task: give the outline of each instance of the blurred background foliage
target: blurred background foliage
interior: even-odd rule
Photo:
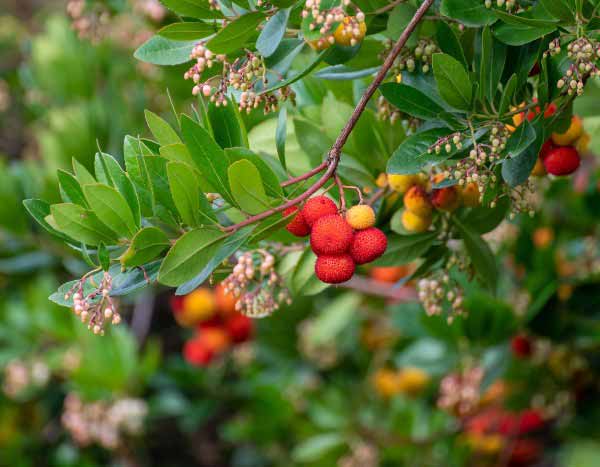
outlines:
[[[395,303],[340,288],[299,300],[255,326],[253,336],[201,367],[190,364],[181,352],[194,331],[178,324],[169,290],[144,291],[123,304],[128,322],[100,338],[89,333],[66,308],[58,307],[47,299],[59,284],[86,270],[80,257],[32,224],[21,204],[23,198],[59,199],[54,171],[70,166],[72,156],[88,168],[99,149],[121,158],[123,135],[145,135],[144,108],[172,119],[170,98],[176,110],[188,109],[192,102],[180,67],[156,68],[132,60],[132,51],[167,18],[145,14],[137,2],[109,1],[112,31],[100,40],[78,39],[60,1],[0,0],[0,369],[0,465],[23,466],[292,466],[466,466],[527,465],[580,467],[597,466],[600,455],[600,405],[597,397],[600,381],[600,294],[598,290],[600,197],[596,154],[600,153],[599,87],[593,81],[575,107],[591,137],[590,152],[575,179],[542,184],[537,215],[505,223],[488,235],[503,266],[501,293],[494,299],[465,279],[469,315],[450,326],[441,317],[427,317],[416,303]],[[309,168],[313,145],[326,145],[335,136],[360,91],[361,82],[331,82],[309,78],[296,85],[298,109],[288,117],[287,159],[297,169]],[[245,117],[252,149],[275,156],[275,119],[255,114]],[[361,155],[374,132],[387,132],[402,141],[403,127],[378,122],[370,109],[349,147]],[[351,157],[342,166],[357,183],[372,184],[371,176]],[[543,421],[525,428],[527,410],[543,415]],[[393,148],[370,148],[380,158]]]

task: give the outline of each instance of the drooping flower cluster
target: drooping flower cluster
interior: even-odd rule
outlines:
[[[585,37],[581,37],[568,44],[567,48],[568,52],[567,55],[572,62],[563,77],[557,81],[557,87],[570,96],[574,95],[581,96],[588,76],[600,76],[600,71],[594,62],[600,57],[600,43]],[[548,53],[552,55],[560,53],[561,49],[559,40],[555,39],[549,45]]]
[[[231,294],[238,299],[236,307],[239,312],[251,318],[262,318],[270,315],[277,311],[282,303],[290,304],[291,300],[289,292],[285,286],[283,278],[275,270],[275,257],[264,249],[254,250],[240,254],[231,274],[222,282],[226,292]]]
[[[440,50],[436,42],[429,38],[424,38],[419,40],[416,46],[412,47],[405,47],[398,57],[397,57],[391,70],[391,74],[398,75],[404,71],[413,72],[419,67],[421,72],[428,73],[431,69],[432,58],[435,53],[439,53]],[[384,48],[380,54],[380,58],[384,61],[394,45],[393,41],[389,40],[384,43]]]
[[[481,384],[483,379],[484,373],[483,369],[479,367],[472,368],[463,370],[461,373],[452,373],[444,377],[440,383],[440,390],[437,403],[438,407],[460,417],[469,415],[473,410],[477,408],[481,398]]]
[[[93,275],[84,276],[63,298],[68,301],[72,296],[73,300],[73,312],[80,318],[83,323],[88,323],[88,328],[95,334],[104,335],[104,331],[105,325],[109,322],[117,326],[121,321],[121,315],[118,313],[115,301],[110,296],[110,292],[112,288],[112,277],[108,272],[104,272],[102,276],[101,282],[98,286],[94,286]],[[88,293],[85,292],[86,286],[86,282],[95,287]]]
[[[76,393],[69,393],[65,399],[62,417],[62,424],[78,445],[85,447],[93,444],[97,444],[107,449],[114,450],[125,442],[127,436],[132,436],[141,433],[144,419],[147,415],[148,409],[145,401],[134,398],[125,398],[112,401],[97,401],[89,403],[82,401]]]
[[[72,21],[72,26],[81,39],[87,39],[96,42],[103,38],[106,35],[110,18],[110,13],[103,5],[98,2],[94,2],[89,8],[84,0],[70,0],[67,4],[66,10]]]
[[[5,395],[10,398],[17,398],[26,390],[30,388],[42,388],[47,384],[50,378],[50,371],[47,365],[42,361],[38,359],[34,359],[30,361],[25,361],[16,359],[9,362],[4,369],[2,389]]]
[[[347,455],[339,459],[337,466],[340,467],[376,467],[380,465],[379,460],[379,451],[376,445],[362,440],[359,440],[351,445],[351,452]]]
[[[462,288],[452,280],[447,272],[444,272],[440,278],[423,278],[417,283],[418,296],[428,316],[440,315],[447,309],[448,316],[447,317],[448,323],[452,323],[455,317],[464,314],[463,302],[464,300],[464,294]]]

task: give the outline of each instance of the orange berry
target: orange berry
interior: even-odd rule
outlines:
[[[552,242],[554,238],[554,233],[552,228],[548,227],[540,227],[535,230],[533,234],[533,242],[537,249],[544,249],[548,247]]]
[[[583,132],[583,125],[582,121],[580,117],[575,114],[572,118],[571,123],[567,131],[561,134],[555,133],[552,134],[552,140],[556,145],[563,146],[567,146],[572,144],[582,136]]]
[[[381,397],[389,398],[399,393],[399,389],[396,371],[389,369],[380,369],[375,372],[373,379],[373,384],[377,392]]]
[[[404,264],[403,266],[381,267],[373,267],[369,273],[371,277],[375,280],[379,282],[388,283],[394,283],[406,276],[410,273],[410,268]]]
[[[423,217],[419,216],[408,210],[404,210],[402,214],[402,224],[405,229],[409,232],[416,233],[424,232],[428,230],[430,226],[432,221],[431,217]]]
[[[451,186],[433,190],[431,201],[434,207],[440,210],[451,212],[458,208],[460,205],[460,198],[457,190],[455,186]]]
[[[403,199],[405,208],[415,214],[421,217],[426,217],[430,216],[433,209],[433,206],[425,190],[420,185],[413,185],[406,193]]]
[[[218,313],[224,316],[229,316],[236,313],[236,306],[237,300],[232,293],[227,293],[222,283],[219,283],[214,290],[214,295],[217,309]]]
[[[387,180],[389,185],[392,190],[397,192],[403,194],[412,186],[420,183],[420,178],[418,175],[392,174],[387,174]]]
[[[226,330],[220,327],[213,326],[215,327],[211,327],[203,328],[200,332],[198,338],[201,339],[209,350],[216,354],[220,353],[227,349],[230,345],[231,341],[229,336]]]
[[[476,207],[480,205],[480,195],[478,183],[471,182],[459,190],[460,198],[464,206],[471,207]]]
[[[204,288],[200,288],[183,297],[180,310],[175,312],[175,317],[178,323],[183,326],[193,326],[198,323],[209,319],[214,315],[216,306],[215,305],[215,299],[211,290]]]

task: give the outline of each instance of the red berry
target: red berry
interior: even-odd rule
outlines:
[[[539,158],[543,161],[550,152],[552,150],[556,147],[553,142],[552,139],[548,139],[542,146],[539,153]]]
[[[387,247],[387,237],[382,231],[374,227],[369,228],[355,233],[350,249],[350,253],[356,264],[365,264],[373,261],[382,255],[385,251]]]
[[[338,209],[335,203],[329,198],[325,196],[316,196],[316,197],[309,199],[305,204],[301,211],[305,221],[311,229],[317,219],[326,215],[336,214],[338,213]]]
[[[511,445],[510,458],[510,466],[530,466],[537,462],[542,454],[543,450],[543,446],[539,441],[530,439],[518,439]]]
[[[519,434],[524,434],[541,430],[544,427],[545,423],[543,418],[539,411],[532,409],[528,409],[521,412],[520,417],[519,430]]]
[[[543,161],[546,171],[551,174],[559,176],[572,174],[580,166],[580,157],[576,149],[569,146],[557,147],[551,150],[546,156]]]
[[[225,326],[230,337],[233,342],[238,343],[243,342],[247,340],[251,337],[253,330],[253,323],[251,319],[245,316],[238,313],[231,316],[226,322]]]
[[[337,255],[339,256],[331,255],[319,256],[315,265],[315,273],[319,279],[319,280],[328,284],[339,284],[348,280],[354,275],[355,266],[351,256],[347,254]]]
[[[520,358],[526,358],[532,355],[532,346],[530,341],[525,335],[519,335],[512,338],[511,347],[514,355]]]
[[[549,104],[548,104],[544,112],[544,117],[547,118],[551,117],[552,116],[556,113],[557,107],[555,103],[553,102]]]
[[[197,337],[186,342],[184,346],[183,353],[185,360],[189,363],[195,366],[208,366],[214,357],[214,353],[208,348],[204,341]]]
[[[310,228],[300,211],[296,216],[294,216],[290,222],[286,227],[289,232],[298,237],[303,237],[307,236],[310,232]],[[292,206],[284,210],[283,214],[285,218],[286,217],[299,210],[297,206]]]
[[[332,215],[327,215],[320,218],[313,225],[310,237],[311,246],[316,255],[338,255],[347,251],[351,244],[354,235],[354,231],[343,217],[337,214]]]

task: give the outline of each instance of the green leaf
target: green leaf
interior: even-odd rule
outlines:
[[[489,232],[496,228],[505,218],[510,207],[510,199],[507,197],[503,197],[498,200],[495,209],[488,206],[483,206],[472,208],[461,218],[463,223],[474,232],[481,235]]]
[[[402,3],[395,6],[390,13],[388,18],[386,31],[383,32],[387,37],[396,40],[402,33],[413,17],[416,11],[416,7],[408,3]],[[410,36],[407,42],[407,46],[410,47],[416,45],[418,38],[418,32],[419,26],[416,32]]]
[[[222,14],[219,10],[211,9],[208,0],[160,0],[164,5],[179,15],[200,19],[222,18]]]
[[[224,242],[227,236],[220,231],[204,229],[198,229],[188,232],[180,237],[167,254],[160,268],[158,278],[159,282],[165,285],[175,287],[180,285],[194,278],[199,272],[203,270]]]
[[[507,46],[493,39],[491,31],[489,27],[485,27],[482,33],[482,47],[480,67],[480,94],[482,98],[487,98],[488,102],[493,103],[498,89],[498,85],[501,79],[506,59]]]
[[[143,44],[135,51],[134,56],[138,60],[157,65],[176,65],[185,63],[191,60],[190,55],[197,41],[175,41],[159,36],[153,36]]]
[[[96,183],[96,180],[92,174],[79,162],[74,158],[72,160],[73,171],[77,179],[81,185],[93,183]]]
[[[204,282],[221,263],[232,255],[242,247],[256,227],[251,225],[240,229],[228,237],[222,245],[201,272],[192,279],[179,286],[175,295],[185,295],[193,291]]]
[[[432,145],[440,138],[449,134],[450,130],[443,128],[435,128],[423,132],[412,135],[404,140],[393,153],[388,162],[387,169],[387,173],[392,174],[413,174],[417,173],[428,164],[433,164],[440,163],[452,156],[443,152],[438,155],[428,153],[428,149]]]
[[[181,143],[181,140],[173,128],[163,119],[154,113],[148,110],[145,110],[145,116],[148,127],[160,145],[163,146],[174,144]]]
[[[551,33],[556,30],[556,26],[540,26],[516,25],[504,23],[500,23],[495,25],[493,30],[494,36],[502,42],[509,45],[516,46],[522,46]]]
[[[275,136],[276,148],[278,157],[281,164],[283,168],[287,171],[287,166],[285,152],[285,147],[287,128],[287,108],[283,105],[280,110],[278,115],[278,119]]]
[[[510,25],[517,26],[528,26],[533,28],[537,28],[550,27],[556,28],[557,24],[557,20],[553,19],[547,19],[533,18],[522,15],[513,14],[509,14],[503,11],[497,9],[493,10],[495,15],[503,22]]]
[[[186,116],[182,116],[182,132],[184,140],[189,150],[195,164],[207,180],[230,204],[235,205],[229,187],[229,183],[227,169],[227,160],[222,149],[214,140],[206,130],[193,120]]]
[[[167,173],[171,194],[176,207],[181,216],[183,222],[189,226],[195,227],[201,224],[199,217],[200,203],[200,189],[198,181],[192,168],[183,162],[169,162],[167,165]]]
[[[458,230],[463,240],[464,245],[477,275],[481,280],[485,287],[493,293],[497,285],[498,273],[496,261],[494,255],[489,246],[482,238],[460,221],[457,216],[453,216],[452,219]]]
[[[230,23],[207,42],[206,47],[214,53],[219,54],[226,54],[234,52],[242,48],[245,44],[256,32],[258,26],[264,19],[264,13],[257,11],[244,14]]]
[[[308,64],[305,68],[294,74],[290,77],[284,80],[278,82],[272,86],[265,89],[260,93],[263,94],[279,89],[283,87],[288,86],[298,81],[303,78],[314,70],[322,61],[326,59],[331,52],[332,48],[329,48],[316,56],[313,61]],[[297,49],[293,49],[299,53],[304,46],[304,43],[298,45]]]
[[[569,4],[568,0],[540,0],[540,4],[553,16],[556,18],[566,22],[570,22],[574,20],[574,10]]]
[[[403,84],[389,83],[385,83],[380,87],[380,91],[387,100],[401,111],[406,113],[414,117],[426,120],[431,120],[437,118],[440,113],[444,112],[444,109],[420,91],[415,88]]]
[[[233,197],[241,209],[245,212],[251,214],[256,214],[261,212],[268,208],[269,204],[262,181],[261,175],[256,166],[246,159],[241,159],[231,164],[228,169],[228,173],[231,190]]]
[[[286,8],[280,10],[274,15],[269,18],[259,36],[256,43],[257,50],[265,57],[271,56],[276,50],[284,36],[288,20],[291,12],[291,8]]]
[[[300,118],[295,118],[293,120],[296,137],[300,146],[309,158],[311,165],[315,166],[321,163],[326,153],[328,152],[332,142],[327,136],[323,130],[307,120]]]
[[[448,55],[439,53],[441,54],[434,54],[432,62],[434,74],[441,97],[450,105],[461,110],[471,110],[472,89],[472,85],[468,74],[462,64],[452,57]]]
[[[444,21],[439,21],[435,24],[437,28],[436,35],[437,42],[442,52],[451,56],[457,60],[467,69],[467,62],[463,48],[457,35],[453,28]]]
[[[50,213],[57,227],[61,232],[77,241],[92,245],[97,245],[103,242],[109,244],[113,244],[117,241],[114,233],[105,226],[93,212],[75,204],[69,203],[50,205]]]
[[[134,216],[136,228],[139,227],[141,223],[141,211],[139,199],[134,185],[129,176],[121,167],[114,157],[104,154],[102,158],[106,172],[107,177],[110,179],[111,185],[115,187],[123,196],[127,202]]]
[[[156,34],[168,39],[178,41],[197,41],[215,33],[218,30],[214,23],[196,22],[182,22],[178,23],[173,23],[166,26],[159,30]]]
[[[131,180],[134,185],[138,197],[142,215],[149,217],[153,215],[153,199],[152,186],[146,165],[145,166],[144,155],[145,147],[141,141],[130,136],[126,136],[124,142],[124,156],[126,171]]]
[[[37,199],[28,199],[23,201],[23,204],[28,213],[46,230],[50,233],[69,242],[71,239],[49,224],[46,219],[51,215],[51,207],[47,202]]]
[[[292,459],[296,462],[302,463],[318,461],[323,458],[332,450],[341,447],[344,443],[344,439],[340,433],[327,433],[325,434],[319,434],[307,439],[296,445],[291,454]]]
[[[283,197],[283,191],[280,185],[279,179],[275,173],[271,168],[261,157],[250,150],[245,148],[227,148],[225,153],[230,162],[230,163],[244,159],[248,160],[258,169],[264,186],[266,190],[267,195],[274,197]]]
[[[243,123],[236,110],[236,103],[228,100],[226,105],[221,105],[217,107],[214,103],[210,104],[208,110],[208,117],[215,141],[224,149],[234,147],[248,147],[246,130]]]
[[[515,93],[518,83],[518,79],[516,74],[512,74],[508,81],[506,82],[500,103],[498,111],[500,116],[504,114],[504,113],[508,112],[510,105]]]
[[[101,267],[103,271],[108,271],[110,267],[110,258],[109,253],[104,243],[100,243],[97,250],[97,254],[98,262]]]
[[[149,262],[154,259],[170,246],[169,240],[166,234],[161,230],[155,227],[146,227],[138,232],[133,238],[129,247],[120,258],[122,266],[128,268],[141,266]]]
[[[515,131],[508,140],[506,146],[506,153],[511,157],[506,159],[502,165],[502,175],[504,180],[511,186],[516,186],[526,181],[531,173],[535,165],[538,154],[537,149],[534,144],[536,140],[536,132],[534,126],[526,119]]]
[[[84,195],[83,191],[77,179],[69,173],[61,169],[58,169],[57,173],[61,194],[65,202],[69,202],[80,205],[85,208],[90,208]]]
[[[83,185],[83,191],[91,208],[101,221],[109,227],[114,232],[121,237],[132,237],[136,230],[136,224],[130,208],[123,196],[115,189],[106,185],[100,184]]]
[[[147,169],[151,184],[154,198],[154,215],[173,226],[177,226],[176,217],[177,209],[171,196],[168,178],[166,169],[168,161],[160,156],[144,156],[144,163]]]
[[[464,25],[472,27],[477,27],[491,24],[496,21],[496,17],[491,9],[486,8],[483,1],[475,0],[442,0],[440,11],[441,14],[457,20]]]
[[[399,367],[406,367],[406,366],[419,368],[432,375],[441,375],[445,374],[456,365],[457,357],[456,353],[451,351],[447,344],[438,340],[430,338],[423,338],[417,340],[405,348],[398,356],[395,361]]]
[[[374,263],[377,266],[394,266],[408,263],[420,257],[433,245],[437,238],[438,232],[426,232],[424,233],[409,235],[396,235],[390,236],[387,249],[384,255]]]

